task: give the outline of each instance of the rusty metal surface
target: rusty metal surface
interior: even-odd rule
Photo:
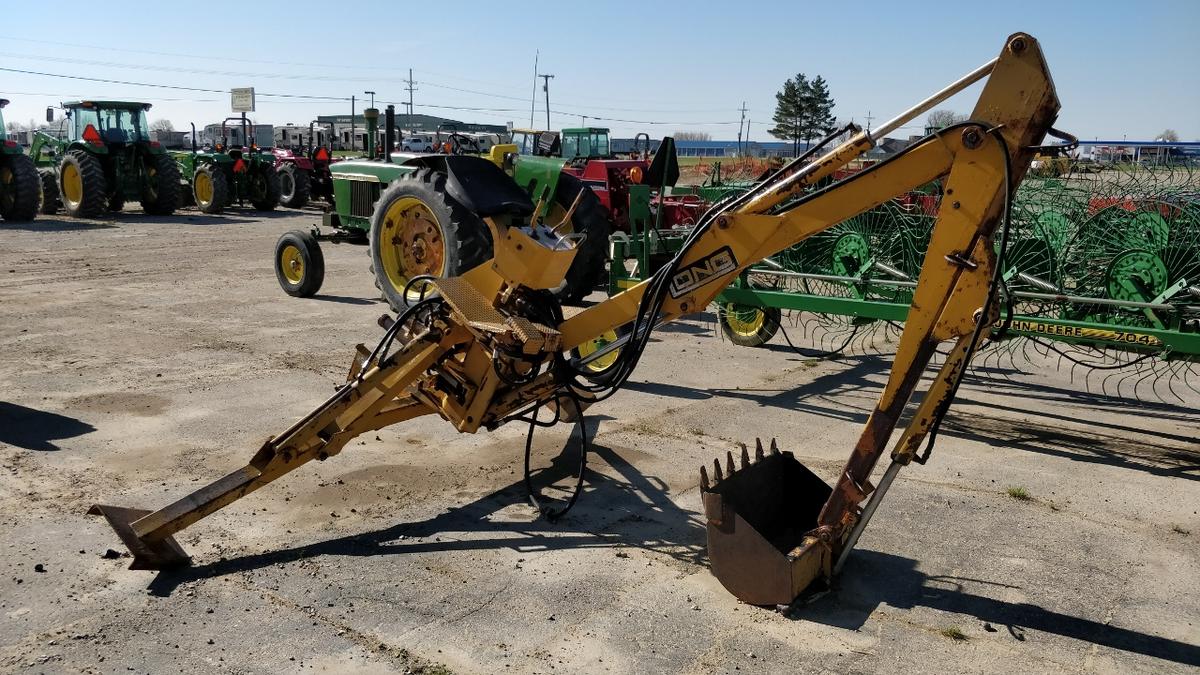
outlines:
[[[133,560],[129,568],[133,570],[154,570],[167,569],[184,566],[190,562],[190,558],[172,536],[168,536],[158,541],[147,541],[139,537],[132,527],[132,523],[143,518],[152,512],[146,510],[96,504],[87,512],[92,515],[102,515],[107,521],[133,555]]]
[[[708,549],[712,572],[727,590],[744,602],[759,605],[788,604],[803,589],[828,570],[829,549],[806,536],[817,525],[817,516],[832,490],[818,477],[802,465],[791,452],[780,452],[774,440],[765,454],[761,442],[757,440],[753,460],[744,444],[737,464],[731,453],[726,455],[724,466],[718,458],[714,463],[711,483],[707,467],[701,469],[701,494],[706,516]]]

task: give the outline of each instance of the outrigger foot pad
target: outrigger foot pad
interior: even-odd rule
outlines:
[[[88,510],[89,515],[102,515],[134,556],[129,570],[161,570],[187,566],[190,562],[190,557],[172,536],[156,541],[146,541],[139,537],[132,524],[152,512],[146,510],[95,504]]]

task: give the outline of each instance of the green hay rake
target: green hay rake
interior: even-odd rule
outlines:
[[[1050,355],[1082,378],[1089,393],[1180,401],[1183,388],[1200,393],[1200,172],[1186,166],[1110,169],[1088,173],[1069,171],[1057,177],[1027,177],[1014,199],[1004,259],[1001,317],[976,365],[1001,371],[1021,370],[1021,365]],[[940,201],[940,186],[934,184],[848,220],[753,268],[723,292],[717,307],[723,333],[739,344],[763,344],[773,336],[786,310],[800,333],[795,340],[819,355],[878,350],[900,333]],[[612,291],[629,286],[671,251],[683,233],[645,227],[634,231],[630,239],[614,241],[614,261],[610,283]]]

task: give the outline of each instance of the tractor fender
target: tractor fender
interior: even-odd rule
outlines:
[[[429,168],[447,175],[446,187],[447,193],[464,207],[481,216],[510,215],[527,216],[533,213],[534,205],[529,195],[495,164],[483,158],[469,155],[423,155],[412,157],[402,163],[407,166]]]
[[[512,170],[513,181],[534,200],[541,200],[547,211],[556,192],[559,179],[568,163],[560,158],[522,155],[518,155],[514,159]]]
[[[76,141],[69,144],[63,154],[72,150],[79,150],[91,154],[107,155],[110,152],[106,144],[96,145],[89,143]]]

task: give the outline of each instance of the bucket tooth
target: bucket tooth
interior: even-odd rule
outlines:
[[[700,484],[702,490],[708,490],[710,486],[707,472],[706,467],[702,465],[700,469]]]
[[[719,459],[714,459],[714,478],[717,483],[723,480],[723,476],[721,467]]]
[[[731,451],[727,451],[726,456],[726,465],[727,473],[731,476],[735,473],[736,469],[734,462],[733,455]]]
[[[755,461],[762,461],[764,457],[764,451],[761,439],[756,437]]]
[[[743,443],[740,443],[741,457],[740,468],[744,470],[749,466],[750,460],[747,446]]]
[[[186,566],[190,561],[190,557],[172,536],[155,541],[146,541],[135,532],[134,523],[152,512],[146,510],[96,504],[89,509],[88,514],[103,516],[133,555],[129,570],[161,570]]]
[[[732,452],[726,453],[727,475],[723,475],[720,459],[713,461],[718,480],[709,485],[706,470],[701,473],[701,495],[707,523],[708,555],[712,572],[727,590],[744,602],[767,606],[788,604],[815,580],[830,577],[834,549],[807,534],[816,528],[819,513],[833,491],[828,485],[799,462],[791,452],[781,452],[772,441],[769,454],[763,457],[761,442],[756,447],[756,462],[748,463],[748,449],[742,448],[743,467],[733,472]]]

